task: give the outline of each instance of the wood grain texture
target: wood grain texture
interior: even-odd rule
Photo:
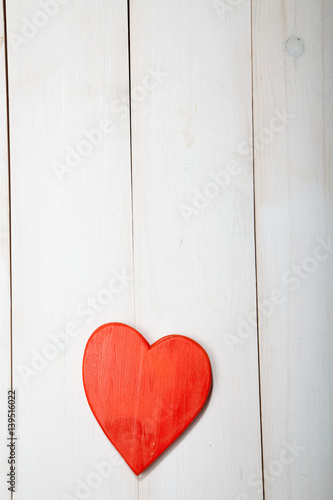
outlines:
[[[262,498],[260,475],[260,433],[257,347],[255,334],[239,349],[232,350],[225,340],[225,334],[236,334],[242,318],[255,310],[255,291],[252,178],[251,154],[245,161],[238,153],[239,143],[251,140],[251,46],[249,5],[244,2],[228,16],[221,18],[210,1],[168,1],[132,0],[131,5],[131,41],[133,173],[134,252],[136,321],[135,326],[150,343],[169,333],[189,336],[200,343],[212,356],[213,387],[209,404],[190,430],[139,478],[140,499],[212,500],[250,495],[253,500]],[[140,90],[152,69],[159,72],[160,81],[139,103]],[[260,476],[255,493],[248,483],[249,476],[255,472]]]
[[[187,337],[176,335],[165,336],[151,346],[140,333],[127,325],[118,323],[109,323],[98,328],[91,336],[86,345],[83,362],[83,379],[86,396],[92,411],[104,432],[136,475],[139,475],[150,465],[180,436],[202,409],[207,399],[211,385],[211,369],[208,355],[198,343]]]
[[[0,11],[0,30],[1,34],[0,43],[0,347],[0,442],[1,446],[0,455],[0,469],[1,473],[0,488],[0,498],[6,500],[10,499],[6,475],[9,471],[9,466],[7,462],[9,453],[7,437],[7,392],[10,388],[11,384],[10,334],[10,272],[9,241],[10,236],[9,227],[9,204],[8,171],[7,130],[6,78],[5,65],[4,24],[2,5]]]
[[[125,111],[128,106],[127,21],[126,1],[82,0],[59,3],[57,12],[46,21],[39,2],[11,0],[8,4],[9,56],[9,76],[11,107],[13,288],[14,383],[19,395],[19,431],[17,500],[64,500],[87,497],[101,500],[113,498],[137,499],[137,481],[126,465],[121,463],[90,411],[85,398],[81,374],[82,358],[86,341],[94,329],[113,318],[123,321],[133,321],[130,167],[128,114],[118,109],[120,101]],[[24,36],[25,42],[17,46],[14,34]]]
[[[332,324],[333,233],[332,172],[332,1],[252,0],[252,52],[251,49],[251,2],[210,0],[130,0],[132,131],[132,177],[130,150],[127,0],[7,0],[11,151],[13,288],[14,384],[18,396],[17,500],[123,499],[128,500],[262,500],[262,486],[258,370],[252,154],[254,148],[260,351],[266,500],[332,500]],[[112,320],[127,323],[139,330],[150,344],[168,334],[191,336],[211,354],[213,385],[209,404],[180,438],[137,479],[119,457],[99,427],[86,402],[80,371],[85,344],[95,328]],[[2,44],[0,82],[1,296],[0,407],[5,409],[10,371],[9,332],[10,324],[7,132],[4,64]],[[0,443],[5,440],[6,412],[0,414]],[[6,469],[7,449],[0,448],[0,470]],[[0,480],[0,497],[8,500],[7,486]],[[252,106],[251,53],[253,58],[253,111]]]
[[[253,4],[254,76],[254,99],[255,135],[258,146],[255,151],[259,304],[260,316],[260,350],[262,382],[263,430],[266,500],[279,500],[284,497],[296,500],[331,499],[333,490],[332,467],[333,398],[332,337],[333,322],[332,295],[333,263],[333,203],[332,127],[333,3],[308,0],[300,2],[294,0],[262,2],[254,0]],[[276,304],[269,298],[275,288]],[[281,114],[278,120],[271,120],[277,113]]]

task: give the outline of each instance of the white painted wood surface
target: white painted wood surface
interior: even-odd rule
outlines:
[[[260,369],[266,500],[330,500],[333,492],[332,478],[332,256],[324,247],[329,238],[333,239],[332,216],[332,2],[260,1],[250,1],[188,0],[130,0],[130,37],[131,71],[129,76],[127,0],[7,0],[11,156],[14,385],[18,395],[17,500],[127,499],[138,500],[263,499],[261,460],[254,226],[256,222],[257,280],[259,299]],[[210,355],[213,371],[213,390],[209,403],[194,425],[138,480],[106,439],[90,411],[82,388],[81,365],[85,342],[96,327],[108,321],[120,321],[136,327],[151,342],[170,333],[183,333],[200,342]],[[9,321],[9,249],[5,72],[2,46],[0,82],[1,116],[0,140],[1,230],[1,321],[0,440],[6,439],[6,400],[10,382]],[[132,176],[130,155],[129,80],[132,100]],[[307,276],[296,283],[293,266],[302,266]],[[1,446],[0,469],[6,469],[7,449]],[[253,196],[253,149],[255,157],[256,220]],[[1,472],[0,498],[9,498]],[[325,241],[318,254],[318,241]]]
[[[254,266],[252,160],[238,162],[237,149],[241,141],[251,141],[251,74],[249,5],[244,4],[228,18],[219,19],[210,2],[132,0],[131,5],[131,44],[133,167],[134,259],[136,326],[152,342],[169,333],[179,333],[191,336],[202,344],[211,357],[214,382],[211,399],[204,415],[154,469],[140,476],[139,499],[200,499],[237,498],[239,494],[252,494],[252,498],[263,498],[260,488],[253,494],[247,482],[248,475],[260,468],[260,432],[256,336],[252,337],[241,350],[233,352],[225,341],[224,334],[234,332],[239,318],[255,309],[255,279]],[[161,73],[161,81],[139,104],[135,100],[151,69]],[[205,205],[190,216],[196,190],[207,199],[197,203]],[[227,179],[225,175],[232,161],[236,162],[237,174]],[[213,177],[220,175],[222,186],[214,182]]]
[[[53,500],[88,497],[104,500],[111,498],[137,499],[137,480],[122,461],[112,464],[109,459],[113,448],[97,424],[86,402],[81,375],[82,358],[86,341],[95,328],[113,318],[133,323],[133,299],[132,280],[127,278],[132,272],[130,156],[129,151],[129,120],[116,110],[115,101],[122,101],[128,106],[127,13],[125,2],[78,1],[63,2],[56,14],[25,43],[15,49],[15,37],[11,37],[9,48],[10,120],[12,138],[12,210],[14,381],[18,393],[18,467],[16,500]],[[38,2],[31,0],[23,3],[16,0],[7,2],[9,33],[20,34],[23,26],[36,21],[42,10]],[[68,148],[80,149],[82,157],[78,166],[58,179],[54,169],[55,162],[65,163]],[[93,130],[106,128],[104,119],[112,121],[113,129],[98,133],[92,141],[101,143],[90,148],[82,143]],[[49,339],[66,330],[71,335],[64,346],[61,338]],[[110,462],[104,468],[106,480],[96,473],[102,462]],[[29,368],[35,373],[30,376],[24,371]],[[109,282],[111,291],[106,292]]]
[[[332,98],[333,40],[333,2],[287,0],[274,2],[254,1],[254,100],[255,134],[258,146],[255,151],[257,226],[258,275],[260,314],[260,333],[264,458],[266,499],[277,500],[284,498],[308,500],[321,499],[330,500],[333,495],[332,465],[333,453],[333,397],[332,341],[333,311],[332,306],[333,248],[326,250],[327,243],[333,238]],[[274,305],[270,297],[274,289],[281,291],[274,296],[278,299]],[[284,118],[271,121],[279,112]]]
[[[0,51],[0,346],[0,429],[0,441],[1,445],[0,456],[0,468],[1,472],[0,485],[0,498],[4,500],[9,500],[10,494],[8,487],[6,475],[9,471],[8,459],[9,451],[8,445],[7,400],[8,391],[11,387],[10,333],[10,264],[9,231],[8,165],[7,142],[7,116],[6,93],[5,51],[4,40],[4,22],[2,6],[0,12],[0,28],[1,32]]]

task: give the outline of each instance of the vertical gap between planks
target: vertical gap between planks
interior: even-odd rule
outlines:
[[[134,215],[133,192],[133,157],[132,134],[132,93],[131,70],[131,46],[130,23],[130,0],[127,0],[127,11],[128,45],[128,59],[129,97],[129,121],[130,161],[131,183],[131,220],[132,242],[132,271],[133,293],[133,297],[134,329],[136,326],[136,312],[135,289],[135,284],[134,261]]]
[[[134,252],[134,207],[133,198],[134,200],[133,191],[133,158],[132,125],[132,84],[131,77],[132,79],[131,66],[131,35],[130,31],[131,27],[130,18],[130,0],[127,0],[127,18],[128,40],[128,70],[129,86],[128,84],[129,92],[129,121],[130,161],[131,195],[131,221],[132,243],[132,272],[133,294],[133,313],[134,329],[136,326],[136,308],[135,291],[135,287]],[[137,476],[137,496],[138,500],[139,500],[140,491],[139,490],[139,479]]]
[[[261,374],[260,370],[261,366],[260,359],[260,337],[258,301],[258,275],[257,238],[256,215],[256,200],[255,177],[255,163],[254,140],[254,83],[253,52],[253,0],[250,1],[250,22],[251,26],[250,30],[251,42],[251,110],[252,146],[252,166],[253,188],[253,200],[254,230],[254,245],[255,267],[255,281],[256,297],[255,296],[256,305],[257,341],[258,376],[259,402],[260,426],[261,465],[263,496],[263,500],[265,500],[265,487],[264,464],[263,435],[262,412],[262,402],[261,379]]]
[[[9,318],[10,329],[9,333],[10,337],[10,390],[13,390],[13,355],[12,332],[12,249],[11,226],[11,183],[10,140],[10,129],[9,106],[9,86],[8,67],[7,24],[6,4],[6,0],[3,0],[4,45],[5,76],[6,102],[6,111],[7,133],[7,154],[8,176],[8,217],[9,239],[9,296],[10,320]],[[13,491],[10,494],[12,500],[13,500]],[[11,443],[13,443],[13,436],[11,439]]]

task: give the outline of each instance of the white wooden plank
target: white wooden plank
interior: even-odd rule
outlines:
[[[333,399],[332,338],[333,316],[332,304],[333,250],[328,243],[333,240],[332,115],[333,95],[331,82],[333,65],[333,2],[327,1],[253,1],[255,135],[258,146],[255,150],[259,304],[267,301],[275,288],[275,305],[270,299],[260,311],[260,336],[263,414],[263,430],[266,500],[278,500],[289,497],[294,500],[331,499],[333,490],[332,465]]]
[[[170,333],[185,334],[200,342],[211,357],[214,383],[210,402],[202,416],[168,452],[140,477],[140,499],[214,500],[218,498],[243,499],[251,492],[251,499],[262,498],[261,482],[260,433],[257,344],[255,334],[239,349],[234,349],[230,338],[240,329],[241,319],[255,310],[254,230],[252,171],[251,154],[245,160],[237,151],[242,142],[251,142],[251,56],[250,12],[248,3],[244,2],[225,17],[211,1],[131,0],[131,42],[134,228],[136,326],[150,342]],[[258,473],[259,480],[255,493],[247,481],[252,473]],[[221,186],[213,179],[220,175]]]
[[[129,137],[128,102],[127,14],[126,1],[62,0],[52,2],[11,0],[8,4],[10,112],[12,162],[13,322],[14,348],[14,374],[19,400],[19,435],[17,500],[50,500],[87,498],[102,500],[112,498],[137,499],[137,479],[124,462],[112,455],[114,449],[95,420],[86,401],[81,378],[82,356],[87,339],[97,326],[110,321],[132,322],[133,316],[132,255],[131,230],[131,197]],[[59,163],[67,165],[62,176]],[[61,334],[67,330],[65,345]]]
[[[0,468],[1,472],[0,487],[0,499],[9,500],[10,494],[7,474],[9,473],[9,466],[8,462],[9,454],[8,442],[7,403],[7,393],[11,386],[10,334],[10,258],[9,253],[10,249],[9,242],[10,235],[9,226],[9,204],[8,171],[7,128],[6,80],[5,59],[4,26],[3,10],[1,5],[0,12],[0,24],[1,30],[0,53],[0,168],[0,277],[0,342],[1,346],[0,351],[0,406],[1,410],[0,415],[0,441],[1,445],[0,456]]]

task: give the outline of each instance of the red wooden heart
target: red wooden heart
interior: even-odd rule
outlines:
[[[211,385],[211,369],[208,356],[204,349],[192,339],[178,335],[172,335],[162,338],[150,346],[141,334],[129,326],[117,322],[100,326],[91,336],[86,345],[83,362],[83,381],[87,399],[92,411],[104,432],[137,476],[154,461],[185,429],[198,414],[206,401]]]

